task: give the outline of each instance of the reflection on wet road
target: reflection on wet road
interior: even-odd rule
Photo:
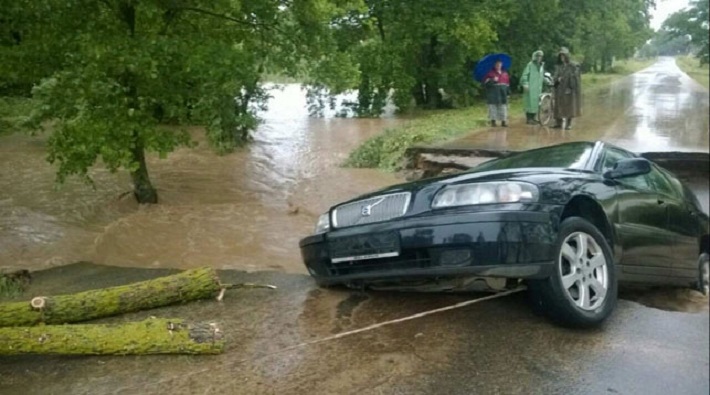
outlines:
[[[604,140],[635,152],[668,151],[693,151],[708,152],[709,140],[709,92],[677,68],[674,58],[661,58],[658,62],[646,69],[626,77],[606,87],[599,88],[584,94],[582,117],[573,121],[573,130],[569,131],[522,125],[519,121],[507,129],[495,128],[444,144],[451,147],[474,147],[479,148],[521,150],[570,141],[587,141]]]
[[[339,289],[316,289],[308,276],[268,272],[249,274],[231,271],[220,273],[223,283],[251,282],[277,284],[278,290],[246,289],[229,291],[223,302],[205,301],[127,315],[104,321],[115,322],[151,317],[180,317],[195,321],[218,321],[225,334],[228,346],[224,355],[199,357],[22,357],[0,358],[0,391],[3,395],[39,393],[70,394],[275,394],[606,394],[701,394],[710,392],[708,369],[709,356],[707,303],[695,314],[666,312],[623,300],[604,328],[582,331],[561,329],[532,313],[522,293],[327,342],[284,352],[285,347],[468,300],[475,295],[355,292]],[[79,264],[38,273],[29,293],[36,294],[77,291],[87,287],[115,285],[166,274],[166,269],[128,269]],[[83,285],[76,282],[77,276],[83,277]]]

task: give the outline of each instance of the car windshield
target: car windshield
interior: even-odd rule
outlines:
[[[491,161],[482,164],[472,169],[475,172],[507,169],[514,168],[552,168],[583,169],[591,156],[594,146],[592,143],[573,143],[533,150],[520,153],[509,157]]]

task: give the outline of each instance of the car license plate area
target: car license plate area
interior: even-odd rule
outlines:
[[[382,233],[352,236],[335,238],[329,239],[329,245],[331,260],[332,263],[346,262],[367,260],[396,257],[400,255],[400,245],[399,234],[392,232]]]

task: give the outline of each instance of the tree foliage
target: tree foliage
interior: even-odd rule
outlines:
[[[70,175],[87,176],[89,168],[100,159],[111,170],[126,169],[131,173],[137,198],[142,202],[157,202],[157,195],[149,179],[144,152],[156,152],[162,156],[191,142],[187,133],[161,126],[167,123],[198,123],[207,125],[208,138],[220,151],[225,152],[246,141],[257,124],[255,110],[264,104],[267,96],[259,81],[267,63],[290,64],[299,45],[295,31],[306,31],[309,24],[318,24],[319,1],[241,0],[77,0],[73,1],[49,0],[38,2],[26,0],[12,2],[3,20],[2,55],[8,62],[3,66],[15,71],[15,81],[36,83],[33,92],[37,104],[31,120],[36,128],[49,119],[53,122],[49,142],[49,161],[58,163],[59,181]]]
[[[653,35],[649,25],[650,15],[650,9],[655,4],[649,0],[599,0],[592,2],[578,2],[583,6],[578,15],[578,26],[572,40],[587,67],[596,70],[606,71],[614,58],[629,58],[647,40]]]
[[[663,23],[660,33],[669,39],[666,42],[674,39],[680,41],[686,41],[694,50],[696,55],[700,60],[701,64],[706,64],[710,62],[709,30],[710,0],[696,0],[691,2],[689,7],[673,14]]]
[[[476,100],[480,87],[470,77],[476,61],[488,52],[506,51],[513,56],[513,82],[537,48],[545,50],[549,64],[560,46],[568,46],[583,63],[604,69],[614,57],[627,57],[649,37],[648,16],[653,0],[161,0],[0,0],[0,57],[0,93],[29,93],[31,86],[36,103],[31,122],[36,128],[50,119],[49,160],[58,164],[59,181],[70,175],[87,176],[90,168],[99,160],[111,170],[128,169],[140,202],[157,202],[157,195],[150,181],[145,156],[147,151],[164,155],[191,142],[188,134],[163,125],[193,123],[206,125],[209,141],[221,152],[227,152],[246,141],[258,123],[256,111],[264,106],[268,95],[260,81],[266,71],[305,77],[311,109],[315,112],[334,105],[336,94],[357,90],[357,99],[344,105],[356,116],[378,116],[390,100],[402,111],[414,107],[430,109],[469,106]]]
[[[334,14],[330,22],[329,39],[320,41],[329,49],[320,57],[313,60],[309,68],[313,99],[322,104],[330,102],[323,97],[357,89],[359,99],[350,105],[357,116],[379,116],[388,96],[401,111],[414,106],[425,108],[444,108],[470,105],[479,92],[470,75],[476,61],[486,53],[500,51],[509,53],[515,60],[511,71],[515,81],[535,50],[542,49],[548,54],[547,61],[554,61],[554,55],[561,45],[570,47],[589,68],[604,70],[616,58],[630,57],[650,36],[649,11],[654,5],[652,0],[484,0],[477,1],[455,0],[445,2],[430,0],[350,0]]]
[[[646,57],[688,55],[692,50],[692,42],[685,36],[677,36],[672,34],[666,30],[661,29],[654,34],[653,38],[640,49],[640,55]]]

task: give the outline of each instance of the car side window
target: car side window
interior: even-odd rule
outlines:
[[[607,171],[612,170],[619,160],[624,159],[633,158],[634,156],[624,151],[612,148],[606,148],[605,155],[602,164],[602,174]],[[625,178],[618,180],[618,182],[634,189],[647,191],[652,189],[648,179],[645,175],[640,175],[640,176]]]
[[[622,159],[630,158],[630,156],[624,152],[615,149],[607,148],[605,154],[602,166],[602,173],[612,170],[617,162]]]

